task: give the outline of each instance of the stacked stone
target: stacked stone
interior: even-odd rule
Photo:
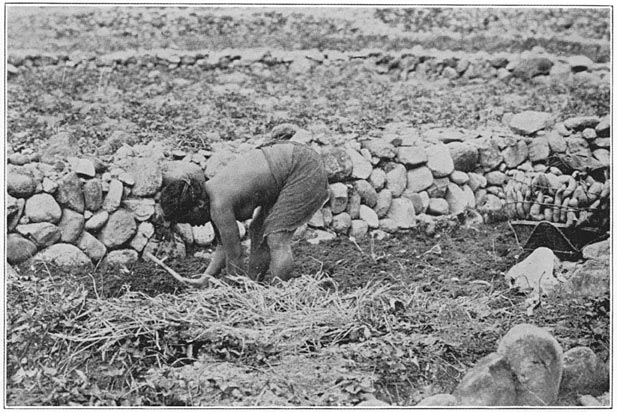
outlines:
[[[580,55],[565,57],[547,54],[540,46],[521,54],[505,53],[490,55],[482,52],[474,54],[450,51],[443,51],[416,46],[410,49],[391,51],[366,50],[343,52],[332,50],[302,50],[288,51],[264,48],[260,49],[192,50],[159,49],[149,50],[126,50],[100,55],[94,53],[56,54],[31,50],[21,50],[11,51],[8,57],[7,69],[8,75],[16,75],[22,70],[37,66],[60,65],[71,68],[95,69],[100,68],[110,69],[116,66],[134,65],[151,69],[150,76],[155,77],[160,69],[172,70],[181,66],[193,66],[205,70],[234,66],[250,66],[257,63],[269,66],[279,65],[287,67],[291,73],[307,73],[318,66],[341,65],[362,60],[377,73],[395,75],[405,79],[411,75],[422,78],[440,78],[482,82],[488,79],[506,80],[512,77],[538,81],[550,80],[595,82],[610,81],[610,63],[595,63],[586,56]]]
[[[504,217],[505,190],[512,174],[549,172],[548,160],[552,155],[566,153],[582,155],[589,163],[608,168],[610,164],[610,119],[591,116],[573,118],[554,124],[550,113],[524,112],[505,117],[509,128],[469,131],[444,128],[418,129],[404,123],[392,123],[367,138],[333,136],[319,127],[303,130],[291,125],[281,125],[272,130],[270,138],[288,138],[310,144],[321,153],[329,178],[330,201],[309,221],[310,232],[303,228],[297,233],[309,237],[313,243],[339,235],[361,238],[371,231],[380,235],[413,229],[420,224],[429,227],[439,219],[476,209],[484,218]],[[19,263],[34,255],[56,262],[72,261],[82,264],[100,261],[128,263],[135,261],[141,252],[163,250],[167,255],[182,256],[189,245],[208,246],[215,236],[210,224],[200,227],[174,225],[172,241],[160,242],[155,235],[156,223],[164,223],[157,202],[163,182],[188,174],[210,178],[236,154],[256,146],[261,139],[250,141],[220,143],[213,152],[202,150],[197,153],[166,151],[155,144],[130,146],[125,144],[106,158],[107,164],[99,159],[71,156],[70,144],[50,144],[41,154],[11,153],[8,158],[7,193],[8,262]],[[241,232],[246,233],[245,224],[238,222]]]

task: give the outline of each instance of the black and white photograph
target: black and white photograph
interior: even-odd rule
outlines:
[[[4,149],[3,409],[125,408],[306,409],[461,409],[494,408],[609,409],[613,407],[612,249],[612,181],[613,7],[610,3],[576,4],[178,3],[4,3]]]

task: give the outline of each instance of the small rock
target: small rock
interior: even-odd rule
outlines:
[[[84,199],[85,209],[94,212],[98,210],[102,207],[103,202],[103,198],[102,185],[100,179],[90,179],[84,183],[83,188]]]
[[[125,170],[134,177],[135,183],[132,188],[132,194],[137,197],[143,197],[154,196],[161,187],[162,185],[162,173],[158,163],[155,159],[143,158],[138,158],[131,161],[129,166]]]
[[[448,185],[450,182],[448,178],[435,178],[433,184],[426,190],[431,198],[442,198],[446,196],[447,190]]]
[[[531,135],[540,130],[547,128],[553,123],[553,119],[551,113],[532,111],[525,111],[514,115],[510,120],[509,127],[515,132],[524,135]]]
[[[564,352],[564,358],[563,375],[560,387],[560,391],[565,393],[572,392],[581,394],[600,395],[609,390],[609,371],[590,348],[586,347],[576,347]]]
[[[529,58],[521,59],[518,63],[514,63],[512,73],[515,76],[527,80],[529,80],[537,76],[550,74],[550,71],[554,63],[549,59],[545,57],[531,57]]]
[[[26,199],[19,199],[15,198],[8,194],[6,196],[6,204],[5,213],[7,220],[7,231],[10,232],[15,228],[22,216],[25,208]]]
[[[469,176],[467,173],[457,170],[455,170],[450,174],[449,179],[454,183],[461,186],[467,184],[469,180]]]
[[[42,187],[44,192],[51,194],[55,193],[58,187],[58,183],[54,181],[47,177],[44,177],[43,181],[42,182]]]
[[[465,136],[459,131],[453,128],[432,128],[434,129],[427,130],[424,134],[425,140],[437,143],[438,142],[444,143],[461,142],[465,140]]]
[[[408,229],[416,226],[415,214],[415,210],[412,200],[402,197],[391,200],[393,201],[386,217],[393,220],[396,224],[399,229]]]
[[[587,128],[582,131],[582,137],[587,140],[592,140],[596,139],[597,135],[595,131],[596,130],[591,128]]]
[[[499,171],[490,171],[492,172],[488,172],[485,176],[487,184],[488,185],[497,186],[501,186],[505,185],[508,179],[507,175],[506,174]]]
[[[24,165],[28,163],[29,163],[29,157],[26,155],[19,153],[14,153],[10,155],[9,155],[7,160],[9,164],[18,165]]]
[[[204,225],[198,226],[192,226],[193,231],[193,235],[194,241],[197,246],[208,246],[214,241],[215,237],[214,229],[211,223],[209,222]]]
[[[604,406],[597,398],[591,395],[580,395],[579,397],[579,401],[582,406],[589,408],[595,408],[599,407]]]
[[[75,245],[63,243],[58,243],[47,248],[38,253],[34,258],[37,261],[39,261],[53,264],[65,270],[73,270],[83,268],[91,268],[91,259]]]
[[[348,201],[348,189],[346,185],[342,183],[338,182],[336,183],[330,184],[329,188],[330,194],[329,203],[328,203],[334,214],[338,214],[346,210],[347,205]]]
[[[76,172],[71,172],[63,177],[59,182],[59,186],[56,192],[55,197],[57,201],[60,205],[65,206],[79,213],[83,213],[85,209],[85,201],[81,183]]]
[[[606,260],[610,255],[610,247],[611,243],[609,239],[603,241],[597,242],[584,246],[581,251],[583,259]]]
[[[354,182],[354,187],[355,191],[359,194],[363,203],[370,207],[374,207],[377,203],[378,199],[377,193],[373,186],[365,180],[358,180]]]
[[[151,239],[155,232],[153,223],[148,222],[141,222],[138,226],[134,237],[131,239],[130,246],[137,251],[140,252],[144,249],[150,239]],[[191,227],[191,234],[190,238],[194,240],[193,235],[193,230]]]
[[[31,241],[15,233],[9,233],[6,238],[6,259],[9,264],[13,265],[21,263],[29,259],[37,253],[37,246]]]
[[[336,234],[322,230],[315,230],[314,233],[314,237],[307,239],[307,243],[315,245],[324,242],[332,240],[336,238]]]
[[[464,211],[468,204],[468,200],[467,196],[460,186],[453,183],[449,183],[447,187],[447,192],[445,198],[448,204],[449,213],[456,215]]]
[[[349,236],[358,239],[364,238],[367,235],[369,227],[368,228],[368,223],[363,220],[359,219],[354,219],[351,223],[351,227],[349,232]]]
[[[424,212],[425,208],[424,207],[424,203],[425,201],[420,193],[413,192],[406,189],[401,196],[402,197],[409,199],[412,203],[414,207],[415,213],[417,215]],[[428,194],[423,191],[427,196],[426,202],[428,207]]]
[[[573,72],[577,72],[589,70],[594,64],[592,60],[588,57],[584,55],[578,55],[574,56],[570,56],[567,60]]]
[[[124,188],[123,184],[117,179],[112,179],[109,185],[109,188],[104,200],[102,206],[105,211],[112,213],[117,210],[120,206],[122,201],[122,197],[124,192],[123,188]]]
[[[446,199],[440,198],[431,198],[429,202],[429,207],[428,205],[427,213],[433,215],[447,215],[449,212],[449,205]]]
[[[149,219],[154,215],[155,209],[155,203],[154,199],[148,198],[130,198],[122,201],[122,205],[128,210],[133,213],[136,220],[141,221],[145,221]]]
[[[456,399],[453,395],[447,394],[436,394],[425,398],[416,405],[418,407],[428,407],[449,406],[457,406],[458,404]]]
[[[361,220],[367,222],[369,228],[379,228],[379,219],[376,212],[372,209],[366,205],[361,205],[360,207],[359,216]]]
[[[568,281],[567,287],[579,296],[591,296],[589,297],[603,296],[610,292],[610,267],[607,259],[600,260],[594,259],[590,259],[578,266]]]
[[[138,259],[138,254],[136,250],[130,249],[122,249],[120,250],[115,250],[108,253],[103,262],[103,265],[107,265],[111,267],[116,267],[127,268],[132,265],[136,263]]]
[[[393,220],[389,218],[384,218],[379,220],[379,229],[384,232],[390,234],[396,233],[398,231],[398,227],[397,223]]]
[[[55,223],[59,221],[62,215],[62,209],[51,195],[44,193],[36,194],[26,200],[24,214],[28,218],[30,222],[48,222]]]
[[[336,182],[343,181],[351,175],[353,167],[352,159],[348,153],[344,149],[337,147],[331,147],[323,150],[322,153],[321,152],[329,182]]]
[[[567,145],[565,140],[563,136],[555,130],[552,130],[546,134],[545,137],[551,151],[557,153],[564,153],[567,149]]]
[[[529,150],[526,143],[522,140],[518,140],[515,144],[507,146],[502,152],[503,160],[507,168],[510,169],[515,168],[527,160],[529,156]]]
[[[472,191],[475,192],[479,189],[482,188],[486,187],[488,183],[485,177],[484,176],[477,173],[470,173],[468,174],[469,178],[468,184]]]
[[[393,197],[399,197],[407,186],[407,173],[406,169],[403,165],[395,163],[390,171],[386,172],[386,188],[391,191]]]
[[[535,163],[538,162],[543,162],[547,160],[550,154],[550,148],[548,140],[545,136],[536,136],[531,142],[528,147],[528,156],[530,161]]]
[[[135,184],[135,180],[132,175],[127,172],[123,171],[117,175],[117,179],[121,182],[122,182],[124,186],[128,186],[133,187]]]
[[[379,218],[385,217],[390,209],[390,205],[392,205],[392,192],[387,189],[382,189],[377,195],[377,203],[373,209],[374,209],[377,216]]]
[[[430,187],[434,182],[433,174],[430,169],[426,166],[422,166],[420,167],[411,169],[407,171],[407,190],[418,193]]]
[[[323,212],[323,208],[315,212],[311,218],[308,223],[309,226],[315,228],[324,228],[326,225],[324,218]]]
[[[98,239],[109,249],[123,245],[132,238],[136,231],[136,223],[133,214],[127,210],[123,209],[119,209],[111,214],[105,225],[101,230]]]
[[[74,157],[69,157],[67,160],[71,166],[72,170],[79,175],[91,178],[96,175],[96,173],[93,161],[89,159]]]
[[[85,230],[92,231],[97,231],[103,227],[109,218],[109,214],[106,210],[102,210],[92,215],[86,222],[84,226]]]
[[[600,122],[599,117],[595,116],[581,116],[579,117],[575,117],[569,118],[564,121],[564,124],[567,129],[574,130],[583,130],[586,128],[595,128]]]
[[[77,241],[77,247],[85,253],[93,262],[97,262],[102,259],[105,255],[107,251],[106,247],[95,237],[91,234],[84,230],[81,235]]]
[[[518,382],[516,394],[516,406],[552,406],[556,404],[559,386],[562,377],[563,365],[563,350],[553,336],[545,330],[536,326],[528,324],[520,324],[513,327],[499,342],[497,353],[503,356],[508,363]]]
[[[409,167],[417,167],[424,164],[428,162],[428,155],[422,147],[418,146],[402,146],[397,148],[397,153],[396,157],[398,162],[403,164]]]
[[[52,245],[58,242],[61,237],[61,230],[55,225],[48,222],[42,222],[38,223],[33,223],[16,226],[16,231],[27,239],[31,240],[41,249]]]
[[[499,148],[499,146],[495,139],[479,139],[475,141],[478,149],[478,163],[480,167],[486,171],[492,170],[499,166],[503,160],[503,157]]]
[[[352,163],[352,170],[351,177],[358,179],[368,179],[373,169],[371,162],[369,161],[363,156],[354,149],[345,149],[350,158]]]
[[[54,164],[59,159],[64,159],[71,157],[78,156],[79,152],[79,146],[77,141],[77,137],[67,132],[60,132],[50,137],[45,145],[41,148],[41,162],[49,164]]]
[[[362,147],[368,149],[371,155],[375,156],[379,158],[389,159],[393,159],[396,155],[396,149],[391,143],[384,139],[370,139],[362,142]]]
[[[58,227],[61,232],[61,241],[64,243],[76,243],[83,232],[85,220],[83,214],[79,213],[65,207],[62,212],[62,217],[58,223]]]
[[[370,184],[374,187],[376,191],[379,191],[384,188],[384,187],[386,183],[386,174],[384,170],[377,168],[375,168],[371,173],[368,180]]]
[[[193,231],[191,225],[187,223],[175,223],[173,226],[173,230],[180,235],[181,239],[183,240],[185,244],[191,246],[194,242]],[[240,236],[241,238],[244,236]],[[139,233],[139,226],[138,231]]]
[[[359,219],[359,211],[362,199],[359,193],[354,189],[353,189],[349,195],[346,209],[345,211],[354,219]]]
[[[425,150],[428,157],[427,166],[432,172],[434,177],[438,178],[445,177],[451,174],[454,169],[454,164],[447,146],[444,144],[436,144],[430,146]]]
[[[611,120],[610,115],[605,115],[596,126],[595,129],[596,132],[599,137],[609,137],[610,135],[610,128],[611,124],[610,122]]]
[[[35,191],[36,187],[36,183],[34,179],[30,176],[23,174],[12,173],[8,173],[6,177],[6,189],[8,194],[14,197],[19,198],[27,198],[33,195]]]
[[[465,375],[454,391],[453,395],[458,405],[463,406],[516,406],[516,379],[509,367],[506,356],[496,353],[491,353],[478,361],[476,365]]]
[[[350,215],[346,212],[342,212],[333,216],[332,225],[332,229],[337,233],[343,234],[347,234],[351,226],[352,219]]]

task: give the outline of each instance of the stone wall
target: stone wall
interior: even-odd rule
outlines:
[[[480,52],[473,54],[454,51],[443,51],[416,46],[410,49],[397,51],[365,50],[343,52],[332,50],[303,50],[291,51],[272,49],[241,49],[180,51],[173,49],[139,50],[126,50],[100,55],[93,53],[50,53],[33,50],[15,50],[9,52],[7,70],[9,76],[16,75],[32,66],[61,65],[71,69],[91,69],[104,68],[111,69],[116,66],[142,66],[152,69],[151,76],[156,76],[156,69],[172,70],[180,66],[194,66],[202,70],[263,64],[270,66],[284,65],[293,73],[309,72],[316,67],[341,64],[364,64],[376,72],[406,78],[412,74],[421,78],[463,79],[480,82],[493,78],[504,80],[515,77],[537,81],[555,80],[561,82],[572,80],[588,82],[610,82],[610,63],[595,63],[589,58],[583,55],[563,57],[547,53],[539,46],[528,52],[491,54]]]
[[[314,243],[340,234],[361,238],[371,232],[375,235],[432,226],[440,216],[457,215],[469,209],[480,212],[475,216],[531,219],[531,214],[512,215],[508,209],[513,202],[534,203],[536,192],[523,194],[524,198],[511,201],[513,182],[543,175],[556,192],[568,188],[571,180],[588,189],[596,182],[601,188],[596,197],[606,199],[598,210],[608,208],[608,169],[610,165],[610,119],[592,116],[571,118],[557,124],[549,113],[523,112],[511,116],[503,128],[470,131],[444,128],[418,129],[403,123],[392,123],[364,138],[353,135],[335,135],[306,130],[287,124],[275,127],[269,138],[299,141],[314,147],[324,158],[330,184],[330,200],[297,234]],[[56,154],[53,141],[40,153],[10,153],[8,159],[6,216],[7,220],[7,261],[13,265],[33,257],[69,267],[101,262],[125,264],[136,261],[145,249],[160,256],[184,256],[187,245],[208,246],[215,239],[211,224],[195,227],[181,223],[169,229],[162,218],[158,198],[165,182],[188,173],[204,173],[208,178],[237,154],[263,143],[263,139],[245,142],[221,142],[210,151],[202,150],[192,153],[168,149],[155,141],[145,145],[123,145],[112,155],[101,158],[87,156],[67,158]],[[564,178],[572,170],[559,160],[573,158],[564,154],[577,155],[594,174],[578,171]],[[238,222],[243,236],[248,222]],[[577,212],[589,206],[579,202]],[[574,224],[583,217],[577,214]]]

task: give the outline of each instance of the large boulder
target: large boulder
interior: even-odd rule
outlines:
[[[81,250],[75,245],[64,243],[57,243],[39,252],[34,258],[34,260],[53,264],[65,270],[71,270],[83,268],[91,268],[92,264],[90,258]]]
[[[497,351],[507,362],[517,381],[516,390],[516,405],[523,406],[549,406],[556,405],[557,398],[563,370],[563,350],[554,337],[544,329],[528,324],[520,324],[515,326],[500,340]]]
[[[98,238],[108,249],[112,249],[121,246],[130,240],[135,233],[137,228],[135,220],[131,212],[124,209],[120,209],[110,215],[108,220],[103,228],[102,228]]]
[[[27,260],[36,254],[37,250],[35,243],[16,233],[9,233],[6,238],[6,258],[8,263],[12,265],[21,263]]]
[[[476,365],[465,375],[454,391],[453,394],[458,405],[471,407],[476,406],[516,406],[516,379],[509,365],[505,356],[497,353],[491,353],[478,361]]]
[[[58,182],[59,186],[55,194],[56,199],[59,204],[80,213],[83,213],[85,209],[85,203],[84,194],[82,188],[82,184],[76,172],[71,172],[66,175]]]
[[[48,222],[55,223],[59,221],[62,215],[62,209],[51,195],[46,193],[39,193],[41,194],[36,194],[26,200],[24,213],[30,222]]]
[[[595,297],[596,296],[602,296],[610,292],[610,285],[611,273],[608,259],[599,260],[597,259],[589,259],[577,267],[572,275],[568,280],[566,287],[578,295]]]

